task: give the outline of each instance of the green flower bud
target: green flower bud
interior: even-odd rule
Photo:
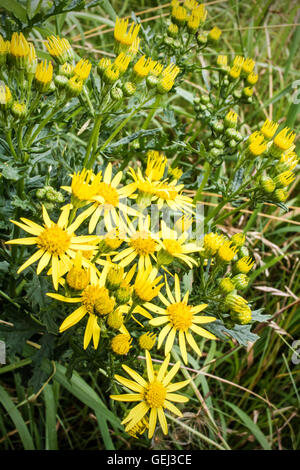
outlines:
[[[252,318],[252,313],[250,307],[247,305],[242,311],[238,312],[233,312],[235,311],[230,312],[230,316],[232,320],[233,321],[238,324],[242,325],[250,323]]]
[[[131,96],[135,93],[136,89],[136,85],[132,82],[127,82],[123,85],[122,89],[125,96],[127,97]]]
[[[68,82],[68,78],[64,75],[56,75],[54,79],[55,84],[57,87],[58,88],[64,88],[66,87]]]
[[[199,46],[205,46],[207,43],[207,35],[206,35],[202,33],[198,32],[196,35],[196,40]]]
[[[20,103],[16,101],[14,101],[11,108],[11,113],[17,118],[24,118],[27,114],[27,107],[25,103]]]
[[[107,324],[112,328],[118,330],[120,329],[123,323],[123,316],[121,312],[122,311],[116,310],[110,313],[109,314],[107,318]]]
[[[119,305],[125,304],[130,300],[131,296],[131,291],[129,287],[119,287],[115,292],[114,294],[116,301]]]
[[[238,253],[238,257],[241,258],[249,256],[249,251],[247,247],[246,246],[242,246],[239,250]]]
[[[123,97],[123,92],[121,88],[115,87],[116,88],[112,88],[110,94],[112,99],[118,101],[122,99]]]
[[[232,282],[234,283],[236,289],[242,290],[246,288],[247,287],[249,283],[249,279],[247,275],[241,273],[236,275],[232,278]]]
[[[279,188],[274,191],[274,199],[279,202],[285,202],[288,197],[288,193],[285,189],[281,188]]]
[[[153,75],[149,75],[146,79],[146,83],[149,88],[154,88],[156,87],[159,80],[158,77],[157,77]]]
[[[228,294],[232,292],[235,288],[235,286],[231,279],[228,276],[227,278],[223,278],[219,283],[219,287],[221,292],[224,294]]]
[[[261,186],[264,192],[267,193],[272,193],[275,189],[276,185],[272,178],[267,176],[262,176],[260,180]]]
[[[215,132],[220,133],[222,133],[224,130],[224,124],[220,121],[214,121],[211,125]]]
[[[213,146],[219,149],[225,148],[223,147],[225,146],[224,142],[219,139],[215,139],[213,142]]]

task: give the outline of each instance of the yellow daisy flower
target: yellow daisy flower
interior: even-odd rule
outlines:
[[[158,253],[158,263],[161,259],[162,263],[160,264],[168,264],[174,260],[174,258],[177,258],[185,263],[192,269],[193,265],[197,265],[197,261],[187,254],[203,250],[204,249],[200,247],[195,243],[185,243],[188,237],[188,233],[186,231],[179,236],[177,232],[169,228],[163,220],[161,223],[161,230],[159,243],[162,249]]]
[[[130,196],[134,189],[131,185],[125,186],[118,188],[124,172],[120,171],[112,178],[112,165],[110,162],[107,166],[103,176],[103,181],[99,182],[97,189],[97,194],[91,198],[94,202],[92,206],[82,213],[82,216],[86,218],[91,216],[89,224],[89,233],[93,232],[102,214],[103,214],[105,225],[108,231],[112,230],[114,225],[118,227],[120,224],[120,219],[118,215],[119,211],[125,214],[136,216],[139,214],[134,210],[122,203],[121,200]]]
[[[192,198],[184,195],[182,193],[184,186],[183,184],[177,185],[177,179],[170,182],[166,181],[156,188],[155,193],[155,199],[154,199],[158,206],[159,211],[165,205],[171,209],[175,211],[179,211],[187,213],[194,213],[193,210],[194,205],[193,204]]]
[[[133,380],[128,379],[119,375],[115,375],[115,379],[121,384],[134,392],[118,395],[111,395],[110,398],[117,401],[132,402],[141,402],[133,408],[122,422],[122,424],[126,424],[125,432],[129,432],[134,429],[141,421],[149,411],[149,422],[148,437],[151,438],[154,433],[158,419],[164,434],[168,434],[168,428],[164,410],[165,408],[181,418],[182,414],[180,411],[172,402],[179,403],[184,403],[188,401],[187,397],[174,393],[188,384],[189,380],[173,383],[171,381],[178,371],[180,367],[179,361],[167,372],[170,359],[170,355],[167,356],[157,373],[154,371],[150,353],[146,350],[147,379],[145,379],[132,369],[123,364],[122,367]]]
[[[65,205],[56,224],[51,221],[44,205],[42,215],[43,213],[44,227],[24,218],[20,218],[23,223],[11,220],[13,223],[32,235],[33,237],[22,238],[11,240],[5,243],[11,244],[32,245],[37,245],[39,249],[18,269],[18,274],[35,262],[39,260],[37,268],[37,274],[40,274],[47,265],[51,262],[53,286],[57,291],[58,285],[59,274],[64,268],[64,266],[69,266],[69,259],[74,258],[77,250],[90,250],[95,247],[89,243],[95,241],[95,236],[76,236],[74,232],[84,220],[80,215],[68,228],[68,223],[70,211],[70,205]]]
[[[59,331],[63,332],[75,325],[80,321],[88,314],[89,316],[85,330],[83,346],[86,350],[92,338],[93,340],[94,349],[97,349],[100,337],[100,327],[98,323],[98,319],[100,315],[96,310],[96,304],[100,301],[102,306],[107,305],[109,308],[111,304],[111,299],[108,295],[108,291],[105,286],[106,278],[109,267],[108,264],[101,273],[99,279],[94,272],[91,272],[91,278],[90,283],[82,292],[79,297],[66,297],[62,295],[53,293],[47,293],[47,296],[63,302],[72,303],[81,303],[81,306],[78,308],[65,319],[61,325]]]
[[[164,297],[161,293],[158,294],[160,299],[166,308],[162,308],[149,302],[145,303],[144,307],[148,309],[152,312],[157,313],[159,316],[149,321],[150,325],[155,326],[160,326],[166,324],[159,334],[158,339],[158,350],[162,345],[163,341],[167,338],[165,345],[165,355],[169,354],[173,346],[177,332],[178,332],[179,344],[181,355],[186,365],[188,363],[186,345],[186,341],[199,356],[201,356],[201,352],[191,333],[192,332],[209,339],[216,339],[215,335],[198,326],[198,324],[214,322],[217,318],[209,316],[199,316],[197,314],[206,308],[208,304],[201,304],[197,306],[188,305],[189,292],[187,291],[181,300],[180,282],[177,274],[175,274],[175,297],[171,292],[169,285],[166,280],[166,290],[168,298]]]
[[[71,203],[76,207],[81,207],[91,202],[93,197],[96,196],[99,188],[99,184],[103,175],[100,171],[96,176],[92,170],[83,169],[83,170],[72,175],[72,179],[71,186],[62,186],[61,188],[65,190],[71,194]]]
[[[138,225],[136,229],[128,218],[128,224],[127,229],[128,235],[125,240],[128,246],[129,247],[125,249],[113,258],[113,262],[119,262],[121,266],[126,267],[138,256],[138,269],[146,269],[152,265],[151,258],[156,262],[155,252],[159,250],[158,236],[150,232],[150,217],[148,216],[144,219],[139,216]]]

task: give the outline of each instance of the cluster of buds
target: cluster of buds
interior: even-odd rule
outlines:
[[[215,47],[221,35],[221,30],[216,26],[209,31],[205,31],[203,28],[207,15],[207,11],[204,4],[200,4],[195,0],[185,0],[183,3],[176,0],[171,1],[171,10],[170,21],[166,31],[162,38],[162,44],[166,50],[167,54],[171,55],[175,54],[176,58],[186,56],[187,52],[190,48],[191,43],[194,39],[196,40],[195,44],[202,49],[207,45]]]
[[[288,197],[288,193],[287,189],[295,178],[294,170],[298,163],[298,157],[294,150],[294,142],[296,135],[292,130],[286,127],[277,133],[279,124],[267,119],[263,124],[260,129],[251,134],[246,142],[247,146],[246,153],[244,158],[251,159],[259,158],[260,177],[257,183],[255,194],[256,198],[263,201],[267,198],[269,202],[281,203],[285,202]]]
[[[248,274],[254,266],[254,260],[249,256],[249,252],[245,244],[245,235],[242,233],[237,233],[230,238],[221,234],[214,232],[210,232],[203,237],[203,246],[204,250],[200,253],[205,265],[209,264],[212,265],[212,274],[217,275],[218,288],[217,290],[213,287],[211,292],[208,292],[209,297],[213,295],[213,300],[217,306],[219,312],[226,325],[232,327],[236,324],[245,324],[251,322],[251,310],[247,301],[237,293],[247,288],[249,281]]]
[[[39,201],[45,206],[47,210],[54,210],[56,204],[61,204],[64,202],[64,198],[61,192],[60,192],[56,190],[51,186],[46,185],[42,188],[39,188],[36,192],[36,196]]]
[[[117,45],[116,50],[120,50],[120,44],[122,44],[121,51],[113,62],[107,58],[100,59],[97,69],[105,88],[110,90],[110,94],[113,100],[120,100],[125,96],[127,97],[133,95],[140,84],[146,82],[148,88],[162,94],[169,92],[174,85],[175,80],[180,71],[178,67],[173,63],[165,67],[161,63],[143,55],[134,63],[134,59],[138,51],[140,41],[137,35],[139,27],[133,23],[127,33],[128,21],[117,19],[115,27],[115,40]],[[131,67],[128,66],[133,63]]]

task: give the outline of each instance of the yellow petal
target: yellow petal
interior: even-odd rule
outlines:
[[[176,334],[176,329],[174,328],[172,328],[169,334],[165,344],[165,355],[167,355],[171,350],[172,349]]]
[[[170,411],[176,415],[180,417],[182,417],[182,413],[181,412],[177,407],[167,400],[165,400],[164,405],[164,407],[168,409]]]
[[[4,243],[9,244],[17,244],[28,245],[32,245],[36,244],[37,240],[37,238],[35,237],[28,237],[26,238],[22,238],[10,240]]]
[[[123,394],[121,395],[111,395],[110,398],[115,399],[113,400],[128,402],[141,401],[143,398],[142,394]]]
[[[150,354],[148,350],[146,350],[146,357],[147,373],[149,381],[149,382],[153,382],[154,378],[154,373],[153,366]]]
[[[62,332],[78,323],[86,314],[87,313],[85,307],[82,306],[77,309],[65,319],[60,327],[59,331]]]
[[[149,420],[149,425],[148,436],[150,439],[153,435],[155,430],[157,419],[157,409],[155,408],[151,408]]]
[[[127,366],[128,365],[123,364],[122,366],[125,371],[138,383],[144,387],[148,386],[147,385],[147,382],[136,372],[132,369]]]
[[[29,266],[35,262],[43,255],[44,251],[45,250],[40,249],[35,253],[18,269],[17,274],[18,274],[28,267]]]
[[[179,361],[175,364],[174,364],[168,373],[163,380],[163,382],[162,382],[165,387],[169,384],[178,371],[180,367],[180,361]]]
[[[39,275],[48,264],[51,258],[51,254],[47,252],[46,251],[40,259],[37,268],[37,274]]]
[[[131,390],[136,392],[141,393],[144,391],[144,387],[137,383],[133,381],[116,374],[115,377],[116,380],[123,385]]]
[[[181,329],[179,332],[179,345],[182,357],[185,364],[187,364],[188,360],[187,357],[187,353],[185,340],[184,333]]]
[[[188,399],[190,398],[185,397],[181,395],[171,393],[167,393],[166,395],[166,399],[175,402],[180,403],[184,403],[190,400]]]
[[[200,335],[206,338],[211,339],[216,339],[216,336],[202,328],[197,326],[197,325],[192,324],[190,328],[191,330]]]
[[[159,421],[163,432],[166,436],[168,433],[168,428],[166,418],[162,407],[159,407],[157,410]]]

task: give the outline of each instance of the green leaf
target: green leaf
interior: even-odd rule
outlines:
[[[257,440],[263,448],[265,450],[272,450],[272,449],[266,437],[256,423],[254,423],[252,419],[243,411],[235,405],[229,402],[225,401],[226,404],[238,415],[242,422]]]
[[[53,391],[53,386],[48,384],[44,388],[43,392],[45,404],[45,421],[46,435],[45,444],[46,450],[58,450],[57,436],[56,425],[56,403]]]
[[[14,424],[14,425],[18,432],[24,448],[26,450],[35,450],[35,448],[32,437],[29,432],[28,428],[22,416],[14,404],[12,400],[8,394],[1,385],[0,387],[0,402],[10,417]]]
[[[0,0],[0,7],[10,12],[23,23],[27,23],[27,16],[25,8],[21,5],[19,1],[13,0]]]
[[[224,325],[219,319],[214,322],[209,324],[206,328],[207,329],[220,338],[224,340],[228,339],[230,337],[238,341],[238,343],[246,347],[247,347],[249,342],[253,343],[259,339],[259,336],[251,332],[252,324],[242,325],[235,325],[233,329],[227,329]]]

